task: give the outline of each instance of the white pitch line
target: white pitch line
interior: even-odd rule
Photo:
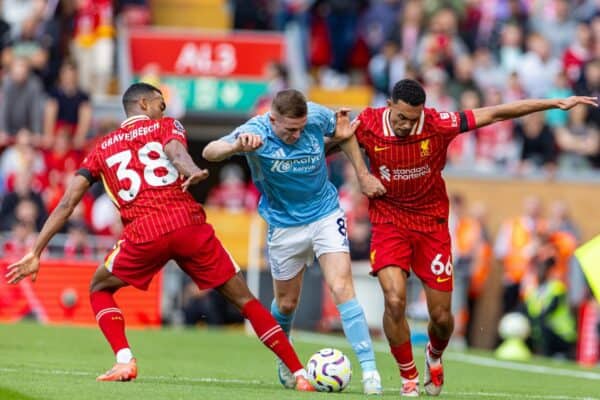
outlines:
[[[280,384],[266,382],[258,380],[247,380],[209,377],[198,377],[194,378],[179,376],[143,376],[140,381],[178,381],[202,383],[216,383],[233,384],[280,387]],[[467,397],[488,397],[513,398],[517,396],[515,393],[495,392],[459,392],[445,391],[446,394]],[[550,395],[518,394],[519,398],[537,400],[535,399],[554,400],[600,400],[600,399],[592,397],[582,397],[559,395]],[[95,376],[95,373],[78,371],[60,370],[49,370],[36,368],[38,369],[27,369],[27,372],[38,374],[77,376]],[[24,370],[15,368],[0,368],[0,372],[5,373],[17,373],[22,374]],[[400,388],[386,387],[384,392],[389,393],[399,392]]]
[[[476,365],[540,374],[552,374],[576,378],[594,380],[600,380],[600,373],[588,371],[581,371],[545,366],[498,360],[481,356],[459,353],[451,351],[444,353],[444,357],[453,361]],[[345,338],[328,336],[320,334],[301,332],[294,332],[293,336],[298,339],[297,340],[320,345],[332,346],[332,345],[349,348],[349,345]],[[378,352],[389,353],[389,348],[386,343],[376,342],[373,344],[374,350]]]

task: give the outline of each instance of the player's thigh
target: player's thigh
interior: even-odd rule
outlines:
[[[267,241],[268,261],[273,279],[283,281],[289,280],[296,276],[302,271],[304,267],[312,264],[314,260],[314,253],[312,249],[312,239],[307,225],[295,227],[269,227]]]
[[[412,266],[413,249],[412,248],[410,234],[404,229],[400,228],[393,224],[389,223],[383,224],[373,224],[372,229],[370,258],[371,264],[371,275],[377,275],[383,268],[400,268],[409,274]]]
[[[313,249],[316,256],[320,261],[322,255],[333,253],[345,253],[349,254],[349,244],[347,234],[347,224],[344,212],[339,207],[336,211],[316,221],[309,224],[308,228],[312,242]],[[348,257],[348,269],[349,267],[349,255]]]
[[[141,290],[146,290],[155,274],[160,271],[169,259],[169,253],[168,248],[164,240],[159,240],[143,243],[134,243],[125,239],[121,239],[117,243],[107,255],[102,266],[109,272],[120,280]]]
[[[450,292],[453,287],[453,268],[451,252],[451,241],[449,233],[447,229],[431,232],[413,232],[414,256],[413,272],[421,279],[425,286],[436,290]]]
[[[170,237],[170,246],[172,258],[177,262],[180,267],[196,284],[201,289],[215,288],[222,285],[237,274],[239,268],[233,259],[216,236],[211,225],[206,223],[187,226],[176,231]]]

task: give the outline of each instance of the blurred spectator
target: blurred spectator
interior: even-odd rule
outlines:
[[[359,34],[365,42],[371,54],[380,52],[385,43],[392,38],[393,30],[394,30],[398,15],[400,15],[401,5],[400,0],[382,0],[380,1],[371,1],[369,6],[362,15],[359,22]]]
[[[539,232],[544,229],[545,224],[542,218],[542,205],[539,198],[531,196],[524,199],[523,210],[523,215],[511,218],[503,222],[498,233],[494,247],[494,253],[503,266],[503,313],[515,311],[520,302],[521,284],[529,269],[530,262],[534,254],[534,246]]]
[[[221,170],[219,176],[219,184],[211,189],[206,200],[206,206],[221,208],[231,212],[252,211],[256,209],[259,197],[258,192],[254,186],[245,182],[244,173],[242,169],[239,165],[230,163],[224,166]]]
[[[230,0],[230,6],[232,7],[233,15],[233,29],[250,30],[268,30],[272,28],[271,25],[272,18],[270,14],[270,5],[268,0]]]
[[[406,62],[404,58],[398,50],[396,42],[388,40],[383,45],[380,53],[375,54],[370,61],[368,67],[369,78],[376,92],[373,101],[373,106],[381,106],[385,105],[386,101],[390,96],[391,89],[396,82],[405,76]]]
[[[519,167],[519,172],[526,174],[540,169],[548,173],[552,173],[555,169],[558,156],[556,149],[555,140],[551,130],[545,123],[543,113],[536,113],[525,116],[521,119],[521,123],[516,127],[515,131],[516,137],[522,142],[521,153],[521,163]]]
[[[106,235],[114,237],[119,237],[122,227],[120,217],[117,209],[106,193],[104,193],[97,198],[93,203],[91,211],[91,225],[95,234],[102,235]]]
[[[554,84],[550,90],[546,95],[547,98],[559,99],[568,97],[574,94],[569,84],[569,82],[565,73],[561,71],[556,76]],[[568,112],[558,109],[550,109],[545,112],[545,122],[552,128],[566,125],[569,117]]]
[[[6,240],[4,241],[2,249],[3,253],[3,258],[7,260],[17,260],[26,254],[34,243],[36,234],[35,225],[24,221],[15,220]]]
[[[448,82],[448,92],[457,104],[461,102],[461,98],[464,92],[469,91],[473,91],[479,96],[480,94],[479,89],[474,79],[474,69],[473,60],[470,55],[464,55],[456,59],[453,68],[453,74],[454,78]]]
[[[70,139],[67,146],[77,149],[82,149],[91,126],[92,110],[88,94],[81,89],[78,82],[77,67],[72,63],[67,61],[61,66],[57,85],[49,91],[49,97],[46,102],[44,114],[44,145],[48,148],[52,148],[56,135],[61,134],[67,134]]]
[[[79,77],[78,81],[83,90],[94,96],[102,96],[107,94],[112,73],[114,57],[114,39],[115,35],[113,15],[113,6],[111,0],[76,0],[76,10],[74,20],[74,30],[71,50],[78,67]]]
[[[43,154],[33,147],[33,135],[26,129],[22,129],[17,132],[15,139],[14,144],[6,149],[0,157],[0,173],[6,185],[6,190],[13,190],[15,180],[17,175],[26,173],[32,175],[35,179],[32,180],[35,184],[37,191],[41,190],[44,183],[44,176],[47,170]]]
[[[46,31],[45,22],[42,15],[31,15],[24,20],[18,35],[11,40],[9,44],[4,50],[2,55],[3,63],[7,65],[11,63],[14,58],[21,58],[27,60],[32,69],[42,77],[44,77],[48,62],[50,48],[54,45],[52,36]]]
[[[124,24],[128,27],[135,27],[148,25],[150,23],[151,17],[148,0],[116,0],[116,14],[120,15]]]
[[[514,23],[508,23],[502,27],[499,55],[500,66],[501,65],[505,72],[510,73],[518,70],[519,65],[523,58],[523,31],[522,27]]]
[[[583,169],[591,167],[600,168],[600,135],[599,126],[600,120],[593,121],[588,116],[589,111],[587,107],[576,107],[568,113],[569,123],[567,126],[557,128],[555,132],[555,136],[557,144],[561,152],[559,158],[559,163],[560,167],[567,170],[572,169]]]
[[[480,47],[473,54],[474,65],[473,72],[473,77],[479,88],[483,93],[489,88],[496,88],[503,87],[506,82],[506,73],[495,60],[493,55],[487,47]]]
[[[332,69],[338,73],[347,73],[350,60],[351,53],[357,39],[357,32],[355,28],[357,24],[359,12],[363,5],[363,0],[348,1],[346,0],[321,0],[324,5],[326,12],[326,16],[325,20],[329,37],[335,40],[335,44],[331,49],[332,58],[331,65]]]
[[[65,132],[58,132],[54,140],[54,146],[50,149],[45,151],[45,161],[47,168],[47,187],[44,191],[44,197],[48,211],[51,212],[58,204],[64,193],[66,181],[74,174],[82,159],[82,157],[80,153],[70,148],[70,135]]]
[[[476,137],[475,160],[477,169],[485,171],[493,170],[498,167],[510,171],[515,169],[518,157],[518,151],[514,139],[514,121],[510,120],[500,121],[500,122],[477,129],[475,133]],[[489,87],[485,92],[484,106],[493,106],[503,103],[502,93],[494,87]]]
[[[424,68],[423,73],[424,87],[426,91],[427,95],[426,103],[428,107],[434,108],[440,111],[445,110],[456,110],[456,105],[454,99],[448,95],[446,90],[448,77],[446,72],[442,69],[438,67],[433,66],[431,67]]]
[[[576,21],[570,17],[571,7],[569,0],[551,0],[550,3],[553,8],[553,12],[551,16],[546,16],[542,13],[533,14],[534,18],[531,21],[533,30],[539,33],[549,40],[553,57],[560,57],[576,35],[577,25]]]
[[[67,232],[67,237],[64,246],[64,257],[67,259],[84,259],[89,260],[93,258],[94,253],[89,241],[89,230],[86,224],[80,220],[76,220],[68,223]]]
[[[9,230],[15,220],[19,220],[33,223],[38,231],[47,217],[47,215],[41,195],[33,190],[31,188],[32,179],[29,173],[26,172],[16,175],[14,191],[7,193],[2,200],[0,207],[0,230]]]
[[[565,284],[556,278],[552,278],[550,273],[555,264],[557,255],[555,247],[551,243],[545,242],[540,246],[533,261],[533,265],[537,274],[538,285],[530,290],[525,294],[525,300],[527,313],[532,322],[532,337],[534,348],[538,354],[546,356],[557,356],[574,358],[574,346],[577,335],[575,321],[571,313],[567,300],[567,292]]]
[[[542,98],[550,91],[557,75],[561,69],[561,64],[558,58],[552,56],[550,45],[547,38],[534,32],[527,37],[527,52],[523,57],[518,69],[518,73],[522,84],[528,96]]]
[[[45,96],[41,82],[38,77],[32,74],[28,62],[22,58],[16,58],[12,62],[9,68],[8,76],[3,80],[1,88],[0,115],[0,148],[13,141],[18,131],[24,129],[36,135],[34,143],[38,142],[42,131],[43,103]]]
[[[449,165],[464,168],[469,168],[473,166],[475,156],[476,136],[477,129],[473,131],[465,132],[455,137],[449,145],[447,155]],[[462,94],[460,98],[460,109],[465,110],[479,108],[480,106],[480,97],[476,91],[466,89]]]
[[[419,42],[416,52],[416,62],[421,68],[429,66],[437,66],[447,71],[451,71],[454,60],[467,53],[467,49],[464,43],[457,33],[458,27],[458,22],[456,14],[451,8],[442,8],[436,12],[430,19],[429,30],[425,32]]]
[[[42,14],[46,1],[44,0],[3,0],[1,3],[2,10],[1,14],[6,22],[11,26],[12,33],[11,36],[14,37],[18,36],[22,27],[23,22],[29,17]]]
[[[592,32],[588,24],[584,23],[579,23],[577,27],[577,33],[574,40],[570,42],[570,44],[562,56],[562,66],[571,85],[575,84],[581,79],[584,64],[592,58],[593,50],[593,39]]]
[[[406,0],[402,12],[397,15],[397,22],[394,30],[390,37],[400,45],[400,50],[405,59],[412,64],[415,60],[417,46],[424,30],[425,13],[424,12],[423,1],[419,0]]]

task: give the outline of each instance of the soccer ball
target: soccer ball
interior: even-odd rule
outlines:
[[[349,360],[340,350],[331,348],[324,348],[312,355],[308,362],[307,367],[308,377],[310,382],[318,391],[325,392],[339,392],[348,386],[352,376],[351,364]]]
[[[522,340],[526,339],[529,335],[531,331],[531,327],[529,321],[526,316],[520,313],[516,312],[511,312],[503,316],[499,323],[498,329],[500,336],[504,339],[516,338]]]

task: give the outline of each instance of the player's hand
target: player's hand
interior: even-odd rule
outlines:
[[[15,284],[19,282],[27,276],[31,275],[31,280],[35,281],[37,277],[37,273],[39,269],[39,257],[35,256],[32,252],[28,252],[22,259],[17,262],[10,265],[7,268],[8,271],[5,276],[9,284]]]
[[[237,137],[235,145],[238,152],[250,152],[255,150],[259,148],[263,143],[261,136],[259,135],[248,133],[242,133]]]
[[[589,96],[570,96],[570,97],[558,100],[558,107],[562,110],[569,110],[575,106],[580,104],[584,104],[593,106],[598,107],[598,98]]]
[[[334,137],[336,141],[343,141],[349,138],[354,134],[360,123],[360,120],[357,119],[351,122],[349,117],[350,109],[348,108],[342,108],[336,112],[336,129]]]
[[[358,177],[359,184],[361,189],[361,192],[369,198],[379,197],[386,193],[386,189],[379,179],[373,175],[368,173]]]
[[[198,183],[206,179],[209,175],[209,171],[206,169],[201,169],[188,177],[181,186],[183,192],[187,191],[190,186]]]

